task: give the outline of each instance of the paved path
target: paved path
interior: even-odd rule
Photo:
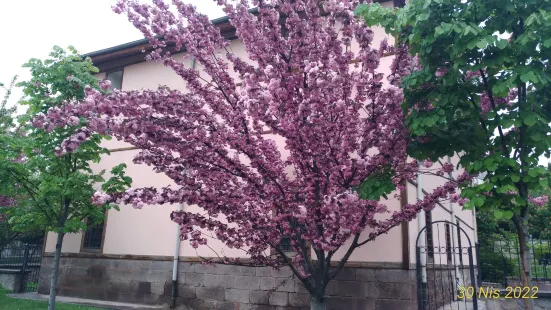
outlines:
[[[439,308],[439,310],[473,310],[473,305],[472,301],[466,301],[468,302],[461,301],[457,301]],[[478,310],[486,310],[486,306],[484,301],[482,300],[478,300]]]
[[[146,305],[116,302],[106,301],[87,299],[68,297],[62,296],[57,296],[56,301],[58,302],[74,304],[90,306],[102,308],[107,309],[132,309],[136,310],[159,309],[165,309],[169,307],[163,305],[157,306]],[[47,301],[49,297],[48,295],[42,295],[35,293],[23,293],[21,294],[8,294],[10,297],[26,299]]]

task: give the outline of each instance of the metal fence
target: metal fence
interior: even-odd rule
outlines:
[[[480,262],[480,276],[483,283],[503,286],[503,287],[520,285],[521,266],[520,249],[518,238],[512,235],[506,236],[491,236],[480,240],[479,256]],[[531,272],[534,284],[537,284],[540,290],[551,290],[551,240],[530,239],[529,246],[529,251],[532,268]]]
[[[38,287],[38,283],[40,267],[42,256],[42,244],[31,244],[19,242],[0,248],[0,269],[6,269],[19,270],[24,275],[18,292],[36,292]]]
[[[418,310],[441,310],[478,309],[478,298],[476,294],[462,299],[458,298],[460,287],[476,287],[475,247],[466,232],[456,224],[448,221],[435,221],[427,224],[419,233],[416,242],[416,267]]]

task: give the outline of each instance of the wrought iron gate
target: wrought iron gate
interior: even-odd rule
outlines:
[[[459,225],[446,221],[435,221],[428,224],[419,232],[416,241],[416,250],[418,294],[418,310],[449,310],[478,309],[477,283],[475,275],[475,268],[473,254],[475,250],[468,235]]]
[[[17,242],[13,244],[0,248],[0,269],[9,269],[18,270],[23,276],[23,281],[20,282],[19,292],[37,292],[39,275],[42,256],[42,244],[40,243],[33,244]]]

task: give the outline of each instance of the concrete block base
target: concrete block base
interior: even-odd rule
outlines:
[[[248,309],[293,310],[309,310],[309,295],[289,269],[274,270],[266,267],[248,267],[223,265],[207,266],[194,262],[179,262],[178,296],[175,304],[181,309],[197,310]],[[60,296],[64,296],[155,305],[169,304],[172,287],[172,261],[128,259],[77,257],[62,257],[60,265],[59,285],[58,290]],[[400,269],[398,266],[394,268],[345,267],[342,273],[327,287],[327,310],[333,310],[412,310],[417,308],[415,270]],[[43,256],[38,290],[39,294],[48,294],[50,274],[53,263],[53,257]]]
[[[21,282],[25,280],[25,276],[27,273],[22,274],[20,270],[8,269],[0,269],[0,287],[1,287],[11,292],[19,292],[21,286]]]

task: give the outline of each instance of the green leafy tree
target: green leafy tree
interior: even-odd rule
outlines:
[[[544,240],[551,240],[551,204],[548,203],[544,206],[539,208],[535,208],[530,216],[530,231],[533,238]]]
[[[118,206],[110,205],[99,207],[93,203],[92,198],[98,184],[102,184],[102,190],[109,193],[124,191],[131,183],[131,179],[124,175],[124,165],[116,166],[111,172],[111,179],[104,181],[104,171],[96,173],[90,168],[91,163],[98,162],[102,154],[108,154],[108,150],[100,145],[101,140],[106,137],[95,134],[85,141],[77,151],[67,154],[59,151],[62,142],[84,126],[84,122],[77,118],[72,119],[67,126],[56,128],[52,125],[44,130],[35,128],[30,122],[35,116],[69,101],[83,99],[86,86],[99,89],[98,81],[93,75],[97,70],[88,59],[84,59],[72,48],[67,52],[59,47],[55,47],[46,61],[32,59],[23,66],[29,68],[33,77],[30,80],[17,84],[22,87],[25,97],[20,103],[27,111],[18,120],[21,125],[21,135],[4,135],[0,137],[0,181],[3,185],[2,190],[4,195],[14,198],[18,202],[8,209],[9,223],[18,231],[27,231],[35,229],[57,233],[57,237],[54,264],[51,281],[49,309],[55,309],[55,298],[60,257],[64,234],[86,231],[88,225],[93,225],[103,221],[106,210]]]
[[[8,101],[11,95],[14,86],[17,80],[17,76],[14,76],[8,86],[6,86],[2,83],[0,83],[0,88],[5,92],[0,103],[0,134],[7,134],[11,130],[14,123],[14,115],[16,111],[16,106],[8,107]]]
[[[497,218],[490,212],[477,212],[477,225],[478,237],[480,248],[480,261],[483,280],[487,280],[491,282],[505,280],[505,276],[519,275],[517,259],[503,254],[502,246],[504,246],[514,253],[518,253],[514,248],[519,245],[515,227],[511,219]],[[549,243],[551,239],[551,203],[548,201],[545,205],[539,206],[532,204],[529,205],[529,232],[533,240],[529,245],[531,248],[531,253],[536,257],[532,257],[532,262],[539,262],[549,251]],[[532,193],[532,196],[537,196],[550,195],[551,191],[548,187],[537,193]],[[541,270],[541,266],[532,266],[532,271]],[[540,272],[539,276],[545,275]],[[497,243],[501,240],[501,244]]]
[[[15,76],[7,87],[4,83],[0,83],[0,87],[4,92],[0,106],[0,140],[5,135],[10,133],[14,122],[13,123],[14,114],[16,111],[16,107],[8,107],[8,103],[12,90],[15,85],[18,76]],[[0,197],[0,254],[3,248],[17,238],[21,233],[13,230],[9,224],[5,210],[6,206],[11,205],[11,199],[6,196],[2,195]]]
[[[404,108],[408,113],[407,123],[411,136],[418,141],[409,150],[413,157],[434,159],[446,155],[459,154],[463,166],[472,174],[485,174],[482,183],[462,189],[462,196],[470,200],[466,207],[492,213],[498,219],[512,219],[520,241],[523,286],[531,283],[531,268],[527,241],[529,237],[530,203],[541,204],[545,197],[531,197],[529,193],[537,193],[548,186],[547,169],[537,163],[542,154],[549,157],[551,142],[551,107],[549,103],[551,75],[549,64],[551,49],[551,0],[411,0],[401,9],[386,9],[378,5],[360,5],[356,12],[365,18],[366,23],[382,25],[398,39],[397,56],[411,62],[410,69],[395,73],[405,92]],[[531,300],[525,299],[525,310],[534,308]]]
[[[551,241],[551,201],[548,200],[545,204],[540,206],[532,205],[530,207],[530,233],[532,237],[537,239]],[[548,186],[544,187],[538,192],[532,194],[532,196],[551,196],[551,187],[549,186],[550,182],[548,180]],[[548,171],[551,171],[551,164],[548,164]]]
[[[6,211],[8,207],[17,202],[13,197],[9,197],[0,193],[0,253],[2,253],[3,248],[16,240],[31,239],[35,239],[44,233],[36,229],[31,230],[24,233],[20,231],[16,231],[7,219],[7,215]],[[8,101],[17,80],[17,76],[14,76],[9,84],[6,86],[2,83],[0,83],[0,88],[4,91],[0,105],[0,140],[7,135],[17,135],[18,133],[15,121],[16,106],[8,107]]]
[[[479,268],[483,281],[494,283],[498,283],[507,284],[506,276],[518,275],[516,260],[508,254],[504,254],[503,250],[505,247],[505,253],[518,253],[513,249],[518,243],[515,238],[516,234],[511,221],[495,218],[492,213],[484,212],[476,212],[479,247],[479,253],[478,251],[480,265]]]

